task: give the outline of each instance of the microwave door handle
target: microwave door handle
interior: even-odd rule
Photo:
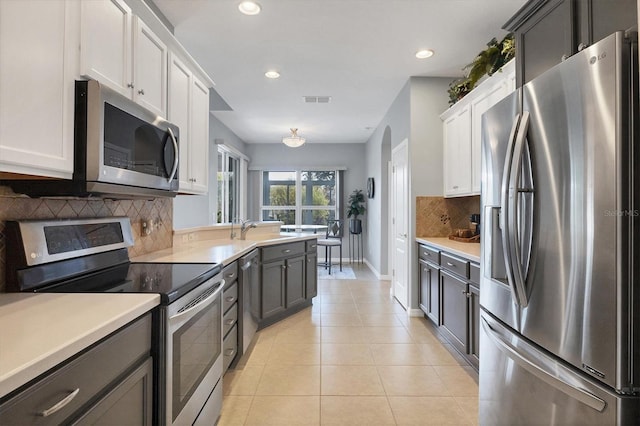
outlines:
[[[510,134],[502,177],[501,198],[499,220],[499,225],[502,231],[502,244],[506,273],[511,295],[514,303],[520,306],[520,298],[518,294],[518,290],[515,285],[513,277],[513,267],[511,255],[509,234],[512,232],[509,228],[509,222],[507,219],[510,215],[509,209],[510,205],[508,201],[509,197],[509,193],[511,170],[513,163],[514,151],[515,143],[521,118],[520,114],[517,114],[514,119]]]
[[[167,179],[169,183],[173,180],[177,171],[179,156],[179,150],[176,138],[170,127],[169,126],[168,131],[173,145],[174,151],[174,161],[170,175]]]

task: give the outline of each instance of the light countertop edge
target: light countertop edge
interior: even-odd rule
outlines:
[[[416,242],[433,246],[439,249],[465,258],[474,262],[480,263],[480,248],[481,244],[477,243],[468,243],[451,240],[445,237],[417,237]]]
[[[161,250],[132,258],[131,262],[155,262],[178,263],[218,263],[226,266],[256,248],[293,242],[305,241],[318,238],[320,234],[291,233],[287,232],[276,235],[262,235],[253,240],[249,239],[245,240],[216,239],[195,241],[191,243]]]
[[[159,294],[118,294],[14,293],[1,293],[0,298],[0,398],[8,394],[56,366],[154,308],[160,303]]]

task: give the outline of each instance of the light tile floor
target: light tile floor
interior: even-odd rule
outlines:
[[[237,425],[276,426],[293,425],[477,425],[478,395],[477,376],[464,360],[446,343],[442,344],[424,318],[409,318],[400,305],[389,296],[390,282],[376,280],[366,266],[355,267],[357,280],[319,280],[318,293],[313,306],[257,333],[255,347],[239,361],[239,367],[225,374],[223,407],[219,426]]]

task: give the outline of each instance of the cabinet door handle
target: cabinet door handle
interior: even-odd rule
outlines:
[[[313,244],[312,243],[311,248],[316,248],[317,246],[317,244]]]
[[[423,272],[428,272],[428,270],[429,269],[425,268],[424,267]]]
[[[236,274],[235,272],[230,274],[229,274],[224,277],[230,279],[231,279],[235,278]]]
[[[129,88],[134,88],[134,87],[133,83],[128,83],[127,86]]]
[[[464,290],[462,290],[462,294],[469,296],[468,295],[468,293]]]
[[[232,296],[228,296],[230,297],[226,297],[225,300],[228,302],[232,302],[236,300],[236,298]]]
[[[460,187],[456,185],[452,187],[454,188],[452,189],[457,189]]]
[[[456,265],[450,262],[445,263],[448,265],[446,266],[455,267],[456,267]]]
[[[235,319],[228,319],[225,323],[228,325],[232,325],[235,321]]]
[[[287,268],[285,267],[287,266],[283,265],[281,266],[283,270]]]
[[[236,350],[234,349],[229,349],[225,351],[225,356],[230,356],[235,354]]]
[[[138,94],[143,95],[145,94],[143,89],[139,89],[141,90],[138,90]]]
[[[569,55],[564,54],[563,56],[562,54],[561,61],[564,61],[569,58]]]
[[[282,251],[284,252],[283,253],[287,254],[291,252],[291,251],[290,249],[286,249]]]
[[[588,47],[588,44],[584,43],[580,43],[577,47],[578,52],[582,51],[583,50]]]
[[[78,394],[81,389],[77,388],[57,403],[49,408],[38,413],[38,415],[43,417],[47,417],[55,413],[63,408],[71,402]]]

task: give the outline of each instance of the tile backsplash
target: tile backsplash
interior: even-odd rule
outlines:
[[[15,195],[6,187],[0,187],[0,293],[5,290],[6,244],[4,232],[6,220],[27,219],[62,219],[96,217],[125,216],[130,217],[134,239],[134,245],[129,248],[129,256],[133,257],[173,246],[172,244],[173,203],[170,198],[157,198],[153,200],[117,200],[74,198],[29,198],[25,196]],[[143,236],[141,222],[144,219],[161,220],[156,229],[150,236]]]
[[[454,229],[461,228],[473,228],[469,221],[469,216],[474,213],[480,213],[480,196],[472,196],[470,197],[444,198],[445,197],[416,197],[416,236],[421,237],[447,237],[452,234]]]

